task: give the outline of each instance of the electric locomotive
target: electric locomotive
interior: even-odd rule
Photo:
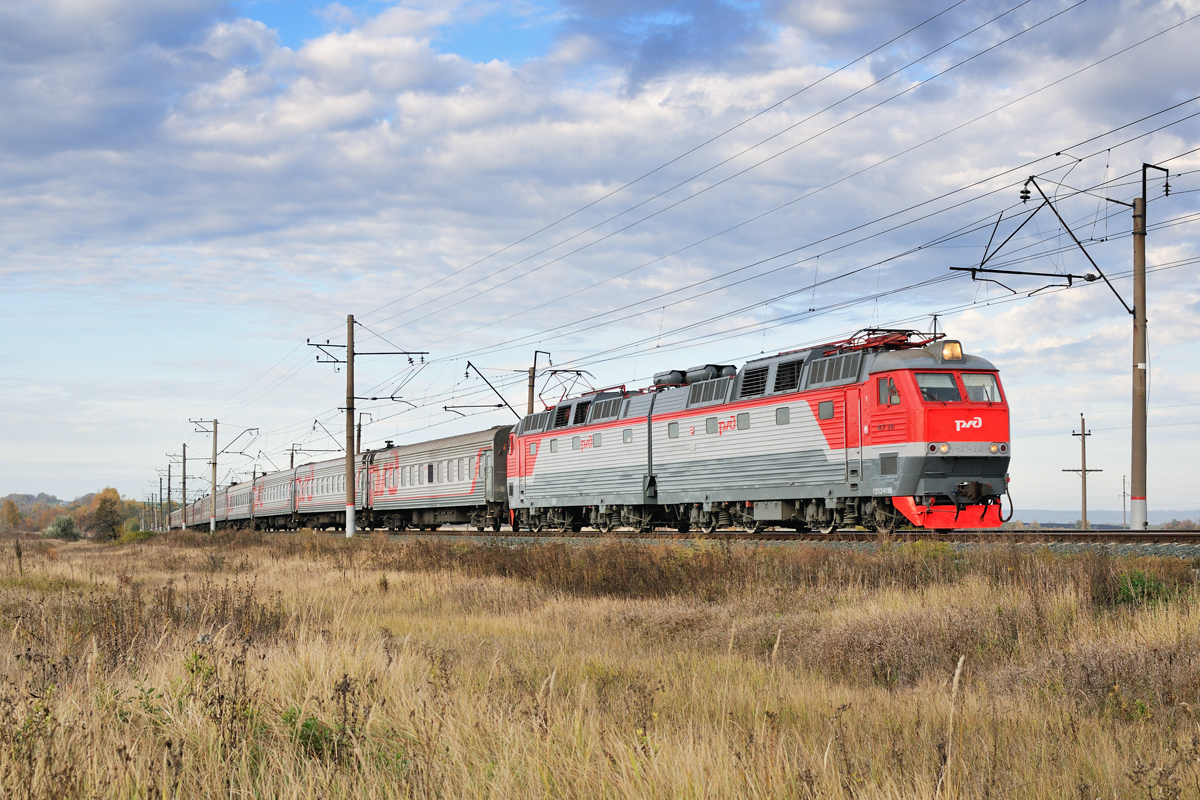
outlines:
[[[645,531],[661,526],[708,531],[732,525],[754,532],[768,525],[829,532],[841,525],[865,525],[886,531],[905,524],[931,529],[999,526],[1010,457],[1008,409],[996,367],[984,359],[964,353],[960,342],[916,331],[869,329],[841,341],[753,360],[743,366],[707,365],[658,373],[651,388],[632,392],[620,387],[569,399],[520,421],[512,431],[508,459],[508,497],[514,528],[573,530],[626,526]]]

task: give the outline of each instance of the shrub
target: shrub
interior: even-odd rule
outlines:
[[[1139,569],[1132,569],[1119,576],[1116,599],[1116,603],[1136,605],[1154,603],[1167,599],[1171,593],[1170,587],[1165,584],[1155,575]]]
[[[54,538],[75,541],[80,538],[80,531],[74,519],[68,515],[59,515],[54,520],[47,528],[42,531],[43,538]]]

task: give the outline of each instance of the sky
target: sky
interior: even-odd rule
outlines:
[[[726,364],[843,337],[867,327],[940,328],[998,366],[1012,408],[1012,494],[1018,508],[1075,509],[1079,501],[1079,422],[1087,415],[1090,507],[1117,509],[1130,462],[1131,273],[1130,200],[1140,192],[1143,161],[1169,168],[1170,195],[1159,172],[1149,178],[1150,511],[1200,508],[1190,471],[1199,442],[1200,272],[1200,0],[948,0],[935,4],[870,0],[458,2],[290,2],[286,0],[0,0],[0,332],[0,494],[50,492],[66,499],[110,485],[134,499],[151,492],[187,444],[189,493],[204,489],[211,438],[190,420],[219,420],[220,483],[330,455],[344,434],[345,375],[306,342],[344,344],[346,315],[355,314],[360,351],[427,353],[359,357],[357,395],[366,447],[417,441],[512,422],[480,373],[522,412],[529,363],[586,371],[591,386],[646,386],[655,372],[705,363]],[[950,268],[976,266],[1002,243],[989,265],[1047,274],[983,282]],[[546,374],[538,394],[551,403],[562,389]],[[1065,280],[1101,269],[1113,282]],[[1036,214],[1041,189],[1054,203]],[[1031,202],[1018,194],[1031,175]]]

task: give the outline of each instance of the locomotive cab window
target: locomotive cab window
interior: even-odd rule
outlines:
[[[967,401],[978,402],[1002,402],[998,384],[994,375],[983,373],[963,373],[961,377],[967,393]]]
[[[962,398],[952,373],[916,373],[915,377],[924,399],[933,402],[960,402]]]
[[[877,382],[878,384],[878,401],[880,405],[899,405],[901,401],[900,394],[893,378],[879,378]]]

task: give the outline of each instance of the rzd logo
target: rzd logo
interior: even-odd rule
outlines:
[[[965,428],[982,428],[982,419],[978,416],[968,420],[955,420],[956,428],[956,432],[960,432]]]

